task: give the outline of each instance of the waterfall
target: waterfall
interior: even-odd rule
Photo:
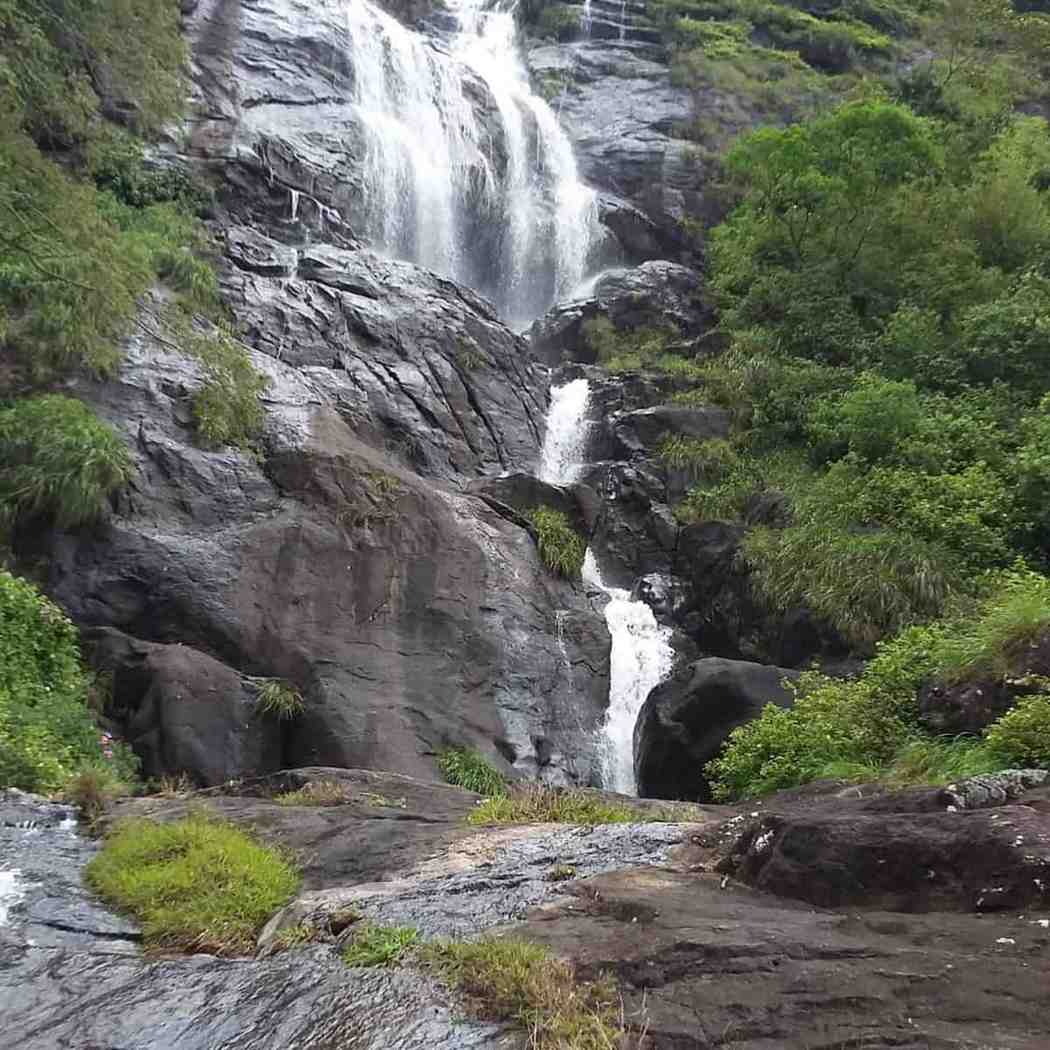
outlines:
[[[526,324],[583,280],[601,237],[595,193],[579,181],[571,144],[545,100],[533,94],[518,45],[513,0],[446,0],[457,29],[445,39],[420,35],[365,0],[348,0],[346,7],[354,81],[353,101],[364,129],[363,214],[357,220],[367,238],[385,254],[415,262],[491,296],[508,322]]]
[[[582,469],[589,427],[585,419],[590,395],[588,380],[581,378],[553,389],[547,419],[547,428],[541,455],[538,477],[541,481],[557,485],[570,485],[577,479]]]
[[[670,642],[671,630],[660,626],[648,604],[632,600],[628,591],[607,586],[602,579],[593,550],[588,547],[582,573],[584,582],[603,592],[609,599],[604,612],[611,639],[609,703],[598,741],[603,787],[627,794],[636,794],[633,753],[633,734],[638,715],[650,691],[671,672],[674,654]],[[591,391],[587,379],[576,379],[552,390],[538,477],[551,484],[567,485],[576,480],[584,465],[589,424],[585,420]]]
[[[628,16],[627,9],[627,0],[621,0],[620,20],[619,31],[619,39],[622,43],[625,39]]]
[[[629,591],[606,586],[602,580],[592,549],[587,550],[583,570],[583,579],[606,594],[610,599],[605,609],[605,616],[611,638],[609,703],[599,742],[603,787],[626,794],[637,794],[634,768],[633,745],[634,729],[641,709],[650,691],[671,672],[674,654],[670,642],[671,630],[659,625],[651,609],[644,602],[631,600]]]
[[[581,29],[584,35],[589,38],[591,34],[592,22],[592,0],[585,0],[581,18]]]

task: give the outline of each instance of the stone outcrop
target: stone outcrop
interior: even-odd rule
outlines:
[[[647,797],[710,800],[710,788],[704,774],[704,765],[718,755],[733,728],[758,716],[768,702],[788,708],[794,697],[787,684],[798,674],[778,667],[707,657],[682,668],[651,692],[639,715],[634,736],[635,769],[640,792]]]
[[[448,744],[477,745],[495,764],[547,779],[590,782],[593,729],[607,700],[608,634],[583,590],[550,575],[539,560],[533,537],[480,500],[438,486],[362,440],[346,419],[339,371],[317,366],[292,366],[257,353],[254,360],[271,378],[261,456],[199,449],[187,424],[186,399],[201,380],[191,359],[140,339],[127,349],[127,361],[116,381],[81,381],[76,389],[125,435],[139,469],[130,490],[108,523],[92,531],[34,539],[50,560],[48,589],[84,627],[110,627],[143,641],[186,645],[245,674],[285,679],[302,693],[307,711],[281,731],[283,763],[369,766],[416,774],[430,773],[435,752]]]
[[[568,360],[586,364],[595,364],[598,350],[587,341],[584,324],[599,317],[608,318],[617,330],[628,331],[647,328],[676,329],[686,340],[701,337],[711,323],[710,308],[704,303],[700,276],[691,268],[663,260],[653,260],[632,268],[617,268],[604,271],[570,300],[557,304],[530,328],[530,343],[537,356],[553,366]]]

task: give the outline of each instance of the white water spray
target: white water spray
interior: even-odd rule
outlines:
[[[538,474],[539,480],[556,485],[569,485],[576,481],[582,471],[589,429],[586,416],[590,395],[588,380],[581,378],[551,390],[551,405],[547,417],[547,427]]]
[[[634,765],[633,746],[634,731],[640,711],[651,690],[668,676],[672,668],[674,653],[670,643],[671,630],[658,624],[652,610],[644,602],[631,600],[628,590],[606,586],[601,576],[592,550],[588,549],[583,568],[583,580],[604,592],[610,599],[605,609],[605,616],[611,637],[609,704],[601,731],[600,754],[603,787],[632,796],[637,793]]]
[[[644,602],[631,600],[627,590],[607,586],[602,578],[592,549],[587,550],[582,573],[584,582],[603,592],[609,599],[604,612],[611,638],[609,703],[598,741],[603,787],[627,794],[637,794],[633,755],[633,734],[638,715],[650,691],[671,672],[674,654],[670,643],[671,629],[659,626],[651,609]],[[539,472],[540,480],[559,485],[572,484],[584,466],[588,431],[587,412],[590,394],[587,379],[577,379],[553,390]]]

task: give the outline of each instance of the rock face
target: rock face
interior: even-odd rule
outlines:
[[[652,225],[626,244],[637,251],[657,246],[667,258],[691,257],[691,245],[681,221],[701,209],[705,175],[685,140],[676,135],[676,129],[691,122],[694,104],[688,91],[672,84],[667,52],[660,44],[642,40],[593,39],[562,43],[544,43],[529,50],[528,63],[534,78],[551,85],[562,122],[574,142],[582,176],[643,214]],[[606,209],[613,214],[626,210],[610,198]],[[605,222],[611,226],[617,221],[606,216]]]
[[[778,667],[707,657],[679,669],[674,675],[651,692],[642,709],[636,724],[634,742],[635,766],[640,793],[650,797],[710,800],[710,789],[702,771],[706,762],[717,756],[733,728],[758,716],[768,702],[786,708],[794,697],[785,682],[796,678],[798,674]]]
[[[821,907],[863,907],[902,911],[1020,911],[1050,908],[1050,816],[1021,804],[970,813],[910,813],[906,803],[899,812],[857,813],[848,806],[805,814],[771,814],[751,823],[720,869],[759,889],[779,896],[801,899]]]
[[[567,360],[590,364],[596,361],[596,349],[588,344],[583,327],[585,322],[600,317],[607,317],[617,329],[628,331],[641,328],[677,328],[684,338],[696,338],[704,333],[711,320],[710,311],[703,301],[701,281],[697,273],[688,267],[663,260],[652,260],[633,268],[611,269],[603,272],[571,300],[557,304],[543,317],[535,322],[530,331],[531,347],[539,358],[554,366]]]
[[[126,435],[140,468],[131,492],[109,524],[96,531],[48,539],[50,590],[81,625],[114,628],[137,639],[192,647],[244,673],[286,679],[304,695],[307,712],[281,729],[282,764],[356,765],[426,775],[438,748],[459,742],[477,746],[497,764],[556,780],[590,780],[590,734],[606,700],[608,636],[583,591],[545,571],[528,532],[497,514],[481,500],[441,489],[360,440],[342,416],[329,369],[293,368],[257,354],[256,363],[271,375],[263,462],[241,453],[200,451],[181,421],[183,392],[197,383],[187,360],[166,349],[130,346],[127,364],[116,381],[77,388]]]
[[[84,632],[94,666],[110,676],[113,690],[108,715],[118,720],[122,736],[142,760],[142,776],[153,779],[175,770],[186,774],[200,785],[216,785],[228,780],[281,768],[281,728],[279,720],[260,709],[258,690],[227,665],[186,645],[163,645],[143,642],[108,627]]]

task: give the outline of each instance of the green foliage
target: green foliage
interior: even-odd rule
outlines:
[[[133,779],[137,764],[127,748],[99,731],[87,702],[89,681],[81,669],[76,628],[53,603],[40,594],[31,584],[0,570],[0,723],[0,786],[40,792],[57,791],[81,770],[99,770],[118,780]]]
[[[260,845],[241,830],[197,814],[168,824],[137,820],[122,823],[106,838],[102,851],[86,866],[85,882],[108,903],[132,915],[141,925],[147,948],[234,955],[252,952],[256,935],[268,918],[294,896],[301,879],[292,861],[274,849]]]
[[[521,823],[562,823],[592,825],[615,823],[627,823],[641,819],[639,814],[624,806],[603,801],[600,797],[581,791],[569,791],[537,784],[517,788],[509,793],[489,798],[475,807],[469,817],[469,822],[474,825]]]
[[[355,930],[354,935],[342,954],[343,961],[349,966],[362,967],[386,967],[398,964],[403,958],[419,941],[419,931],[413,927],[391,927],[369,924],[364,924]]]
[[[1000,765],[1005,764],[1029,768],[1050,768],[1050,697],[1043,695],[1021,697],[1013,707],[986,730],[987,747],[1001,759]]]
[[[593,982],[578,982],[569,963],[554,957],[548,948],[522,939],[486,937],[475,941],[439,941],[423,946],[420,956],[465,997],[473,1012],[482,1018],[512,1022],[529,1033],[529,1046],[535,1050],[610,1050],[623,1044],[617,988],[609,976]]]
[[[346,789],[338,780],[311,781],[298,790],[284,792],[274,796],[273,801],[277,804],[283,806],[328,806],[345,804],[352,801]]]
[[[724,799],[764,793],[826,776],[908,783],[942,782],[1002,768],[1012,763],[1045,764],[1049,705],[1045,697],[1027,697],[986,731],[986,738],[929,738],[919,726],[917,692],[928,681],[979,680],[1014,675],[1023,670],[1026,651],[1050,632],[1050,580],[1028,570],[1016,569],[995,576],[979,606],[942,622],[913,627],[884,643],[858,679],[845,681],[807,672],[796,685],[796,704],[788,711],[769,704],[760,718],[734,730],[724,751],[705,768],[718,798]]]
[[[743,555],[752,569],[755,589],[772,608],[783,611],[802,604],[831,624],[854,644],[862,647],[905,626],[941,615],[951,597],[962,585],[961,569],[944,549],[902,533],[882,530],[853,531],[832,525],[807,523],[780,530],[761,528],[753,530],[743,541]]]
[[[252,448],[263,428],[264,412],[259,396],[269,387],[269,379],[253,367],[248,351],[227,332],[220,330],[206,335],[196,335],[187,342],[187,349],[203,364],[204,382],[194,396],[193,409],[198,433],[207,447],[235,446],[242,448]]]
[[[549,507],[542,506],[534,509],[526,515],[536,532],[540,557],[549,570],[559,575],[571,578],[580,576],[586,553],[586,541],[573,527],[564,513]]]
[[[258,708],[262,714],[271,716],[279,720],[291,720],[301,715],[305,710],[305,703],[303,697],[290,683],[278,678],[255,677],[247,680],[256,688]]]
[[[123,441],[82,402],[59,395],[45,395],[15,402],[10,408],[0,409],[0,524],[24,523],[37,517],[47,517],[63,528],[74,527],[100,517],[110,496],[129,482],[133,472],[132,459]]]
[[[437,757],[438,766],[447,783],[487,796],[499,796],[507,793],[507,779],[477,751],[469,748],[452,747],[442,750]]]
[[[669,468],[684,471],[694,478],[716,481],[730,474],[739,461],[733,445],[724,439],[698,439],[675,435],[665,435],[657,451],[657,455]]]

